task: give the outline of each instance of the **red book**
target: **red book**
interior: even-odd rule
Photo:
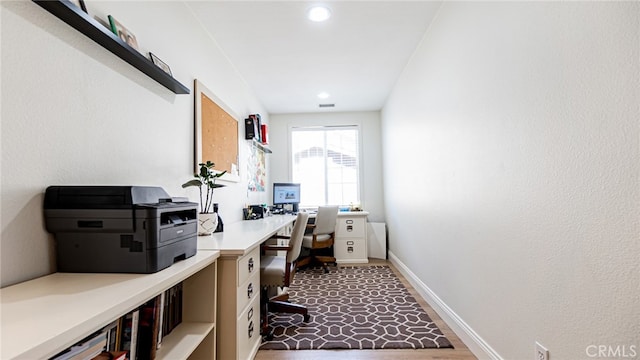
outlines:
[[[268,131],[268,128],[266,124],[261,124],[261,130],[260,128],[261,134],[261,136],[262,144],[268,145],[268,139],[267,135]]]

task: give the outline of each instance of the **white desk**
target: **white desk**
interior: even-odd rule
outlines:
[[[283,228],[291,224],[297,218],[292,215],[275,215],[263,219],[242,221],[226,225],[223,232],[198,238],[198,251],[215,250],[220,252],[217,282],[218,296],[217,317],[218,328],[217,335],[217,359],[226,360],[238,360],[253,359],[261,343],[260,324],[260,252],[259,245]]]
[[[255,220],[247,220],[229,224],[225,224],[223,232],[214,234],[210,236],[198,236],[198,250],[219,250],[221,256],[240,256],[245,255],[255,248],[282,228],[294,222],[297,216],[291,215],[274,215],[263,219]]]

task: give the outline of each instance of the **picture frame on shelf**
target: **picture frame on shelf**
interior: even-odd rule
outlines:
[[[152,62],[170,76],[172,76],[172,73],[170,67],[164,62],[160,59],[154,54],[150,52],[149,51],[149,55]]]
[[[134,34],[125,27],[111,15],[108,15],[109,24],[110,24],[112,32],[115,34],[126,43],[134,49],[138,51],[138,45],[137,40]]]
[[[86,13],[88,13],[84,0],[70,0],[70,2],[82,10]]]

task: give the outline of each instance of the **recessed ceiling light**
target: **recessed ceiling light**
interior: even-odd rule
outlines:
[[[331,16],[331,12],[327,7],[321,6],[313,6],[308,12],[308,18],[312,21],[317,22],[321,22],[327,20]]]
[[[326,92],[321,92],[317,94],[317,97],[321,99],[325,99],[329,98],[330,95]]]

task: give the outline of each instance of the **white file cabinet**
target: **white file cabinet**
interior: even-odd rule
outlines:
[[[227,274],[218,278],[219,290],[222,295],[220,299],[222,303],[218,314],[221,328],[218,334],[218,343],[222,345],[218,349],[218,359],[251,359],[255,354],[260,344],[261,337],[260,332],[260,253],[257,247],[247,254],[241,257],[222,257],[220,261],[222,268],[221,274]],[[228,309],[236,309],[230,313]],[[232,274],[237,274],[237,276],[228,276]]]
[[[368,263],[367,250],[367,218],[368,212],[339,212],[336,227],[336,234],[334,246],[334,254],[337,263]]]

